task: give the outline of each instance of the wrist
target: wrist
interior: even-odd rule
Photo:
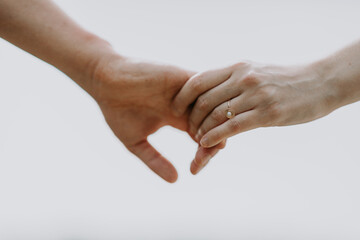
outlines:
[[[106,41],[92,34],[88,33],[82,33],[80,37],[79,46],[78,48],[74,49],[68,54],[65,54],[68,56],[66,61],[61,61],[66,64],[59,64],[57,67],[77,83],[81,87],[86,91],[95,98],[98,84],[97,81],[98,80],[95,76],[98,70],[103,64],[108,59],[116,57],[116,58],[121,59],[122,57],[115,53],[111,45]]]
[[[315,92],[321,97],[317,100],[320,102],[320,105],[323,110],[321,115],[326,115],[338,108],[344,105],[343,101],[344,99],[343,94],[340,90],[337,79],[338,77],[337,69],[335,69],[335,65],[328,59],[324,59],[310,64],[307,68],[312,74],[314,81],[316,81],[316,84],[313,84],[314,88],[314,92]]]

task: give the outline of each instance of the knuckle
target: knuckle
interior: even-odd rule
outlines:
[[[229,67],[233,70],[242,69],[249,66],[249,63],[248,63],[244,61],[243,62],[239,62],[232,65]]]
[[[237,121],[233,120],[231,121],[230,119],[229,123],[229,127],[230,131],[235,132],[239,131],[241,128],[241,124]]]
[[[199,97],[196,103],[197,108],[201,111],[204,111],[208,109],[209,107],[209,102],[207,98],[203,97]]]
[[[219,109],[215,109],[211,115],[211,117],[214,121],[219,122],[223,120],[224,119],[224,115],[225,113]]]
[[[201,74],[197,76],[191,81],[191,82],[190,86],[192,90],[196,92],[200,92],[202,91],[203,83],[203,75]]]
[[[233,76],[229,81],[228,86],[225,91],[226,91],[227,96],[228,95],[230,95],[234,93],[234,90],[242,89],[243,87],[243,83],[241,79],[237,76]]]
[[[259,84],[260,86],[261,81],[259,77],[252,71],[249,71],[245,77],[242,81],[242,83],[245,87],[249,88],[258,86]]]

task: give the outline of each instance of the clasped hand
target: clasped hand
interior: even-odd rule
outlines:
[[[356,42],[336,53],[318,61],[305,65],[293,67],[272,66],[248,62],[242,62],[220,69],[200,73],[196,73],[171,66],[133,61],[117,54],[106,41],[83,29],[67,16],[52,1],[2,0],[0,10],[0,36],[19,47],[59,69],[66,74],[92,96],[98,103],[109,126],[126,147],[162,178],[169,182],[176,182],[177,172],[173,165],[152,147],[147,140],[148,136],[164,126],[169,125],[187,132],[199,147],[190,169],[193,174],[198,173],[221,148],[225,147],[226,139],[236,134],[261,127],[293,125],[310,121],[321,117],[340,107],[360,100],[360,41]]]
[[[173,165],[152,147],[147,140],[148,136],[164,126],[169,125],[187,132],[191,138],[198,143],[199,147],[190,169],[193,174],[198,173],[219,150],[224,148],[226,139],[238,133],[261,127],[290,125],[310,121],[325,115],[332,110],[331,100],[325,92],[325,88],[321,82],[314,83],[319,74],[311,66],[293,67],[280,67],[263,65],[247,62],[240,63],[221,69],[195,74],[191,72],[171,66],[161,65],[132,61],[119,56],[114,56],[100,60],[93,74],[96,85],[95,97],[104,115],[107,122],[117,137],[121,140],[125,147],[143,161],[148,167],[165,180],[169,182],[175,182],[177,178],[177,172]],[[226,112],[230,107],[235,116],[231,119],[227,119]]]

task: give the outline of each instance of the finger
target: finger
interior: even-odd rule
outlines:
[[[137,144],[128,148],[129,150],[139,158],[153,171],[158,175],[168,182],[173,183],[177,180],[178,175],[176,170],[174,166],[155,149],[147,140],[143,140]]]
[[[237,96],[241,93],[241,88],[235,87],[232,81],[232,77],[226,81],[222,83],[203,94],[197,99],[189,117],[189,131],[195,134],[199,126],[207,115],[217,106],[220,104]]]
[[[195,175],[196,174],[202,169],[206,166],[210,159],[214,157],[220,150],[224,148],[226,144],[226,140],[225,140],[223,141],[217,145],[211,148],[205,148],[201,146],[200,145],[198,149],[195,158],[192,162],[190,168],[191,173]]]
[[[178,94],[176,95],[172,104],[172,111],[175,116],[181,116],[186,110],[191,103],[199,96],[203,93],[223,82],[228,79],[231,75],[231,68],[224,68],[219,70],[213,70],[201,73],[195,75],[187,81]]]
[[[226,115],[228,108],[228,102],[226,101],[214,109],[202,122],[194,138],[198,141],[201,139],[204,134],[228,120]],[[250,110],[254,108],[258,103],[257,99],[251,95],[252,94],[248,92],[246,92],[233,99],[231,99],[230,105],[230,110],[236,115]]]
[[[208,148],[212,147],[216,145],[222,141],[236,134],[250,130],[256,128],[260,126],[258,122],[260,122],[258,119],[259,113],[255,110],[251,110],[246,112],[245,112],[238,115],[233,118],[228,120],[224,123],[217,127],[216,127],[205,134],[202,138],[200,142],[201,146]]]

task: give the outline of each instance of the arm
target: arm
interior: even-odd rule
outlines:
[[[107,42],[92,34],[86,31],[74,22],[52,2],[47,0],[0,0],[0,36],[15,45],[43,60],[54,66],[66,74],[94,96],[93,87],[91,81],[89,81],[98,62],[103,56],[115,55],[110,46]]]
[[[66,74],[91,95],[98,103],[107,122],[116,136],[120,139],[127,149],[136,155],[152,170],[168,182],[174,182],[177,178],[177,173],[173,165],[152,147],[147,140],[147,136],[153,133],[166,124],[183,130],[187,129],[186,116],[178,119],[172,115],[170,109],[171,100],[193,73],[172,66],[158,65],[141,62],[135,62],[117,54],[107,42],[83,29],[62,12],[55,4],[48,0],[0,0],[0,36],[17,46],[54,66]],[[206,156],[212,156],[219,150],[214,148],[209,150],[202,150]]]
[[[322,60],[303,66],[289,67],[273,66],[251,63],[239,63],[223,69],[208,71],[192,77],[184,86],[174,100],[173,109],[176,115],[181,116],[194,100],[195,102],[189,118],[190,134],[196,135],[195,139],[200,141],[202,147],[211,147],[231,136],[250,130],[261,127],[294,125],[311,121],[322,117],[340,107],[360,100],[360,41]],[[225,114],[229,107],[227,102],[230,101],[230,109],[236,116],[229,120]]]

